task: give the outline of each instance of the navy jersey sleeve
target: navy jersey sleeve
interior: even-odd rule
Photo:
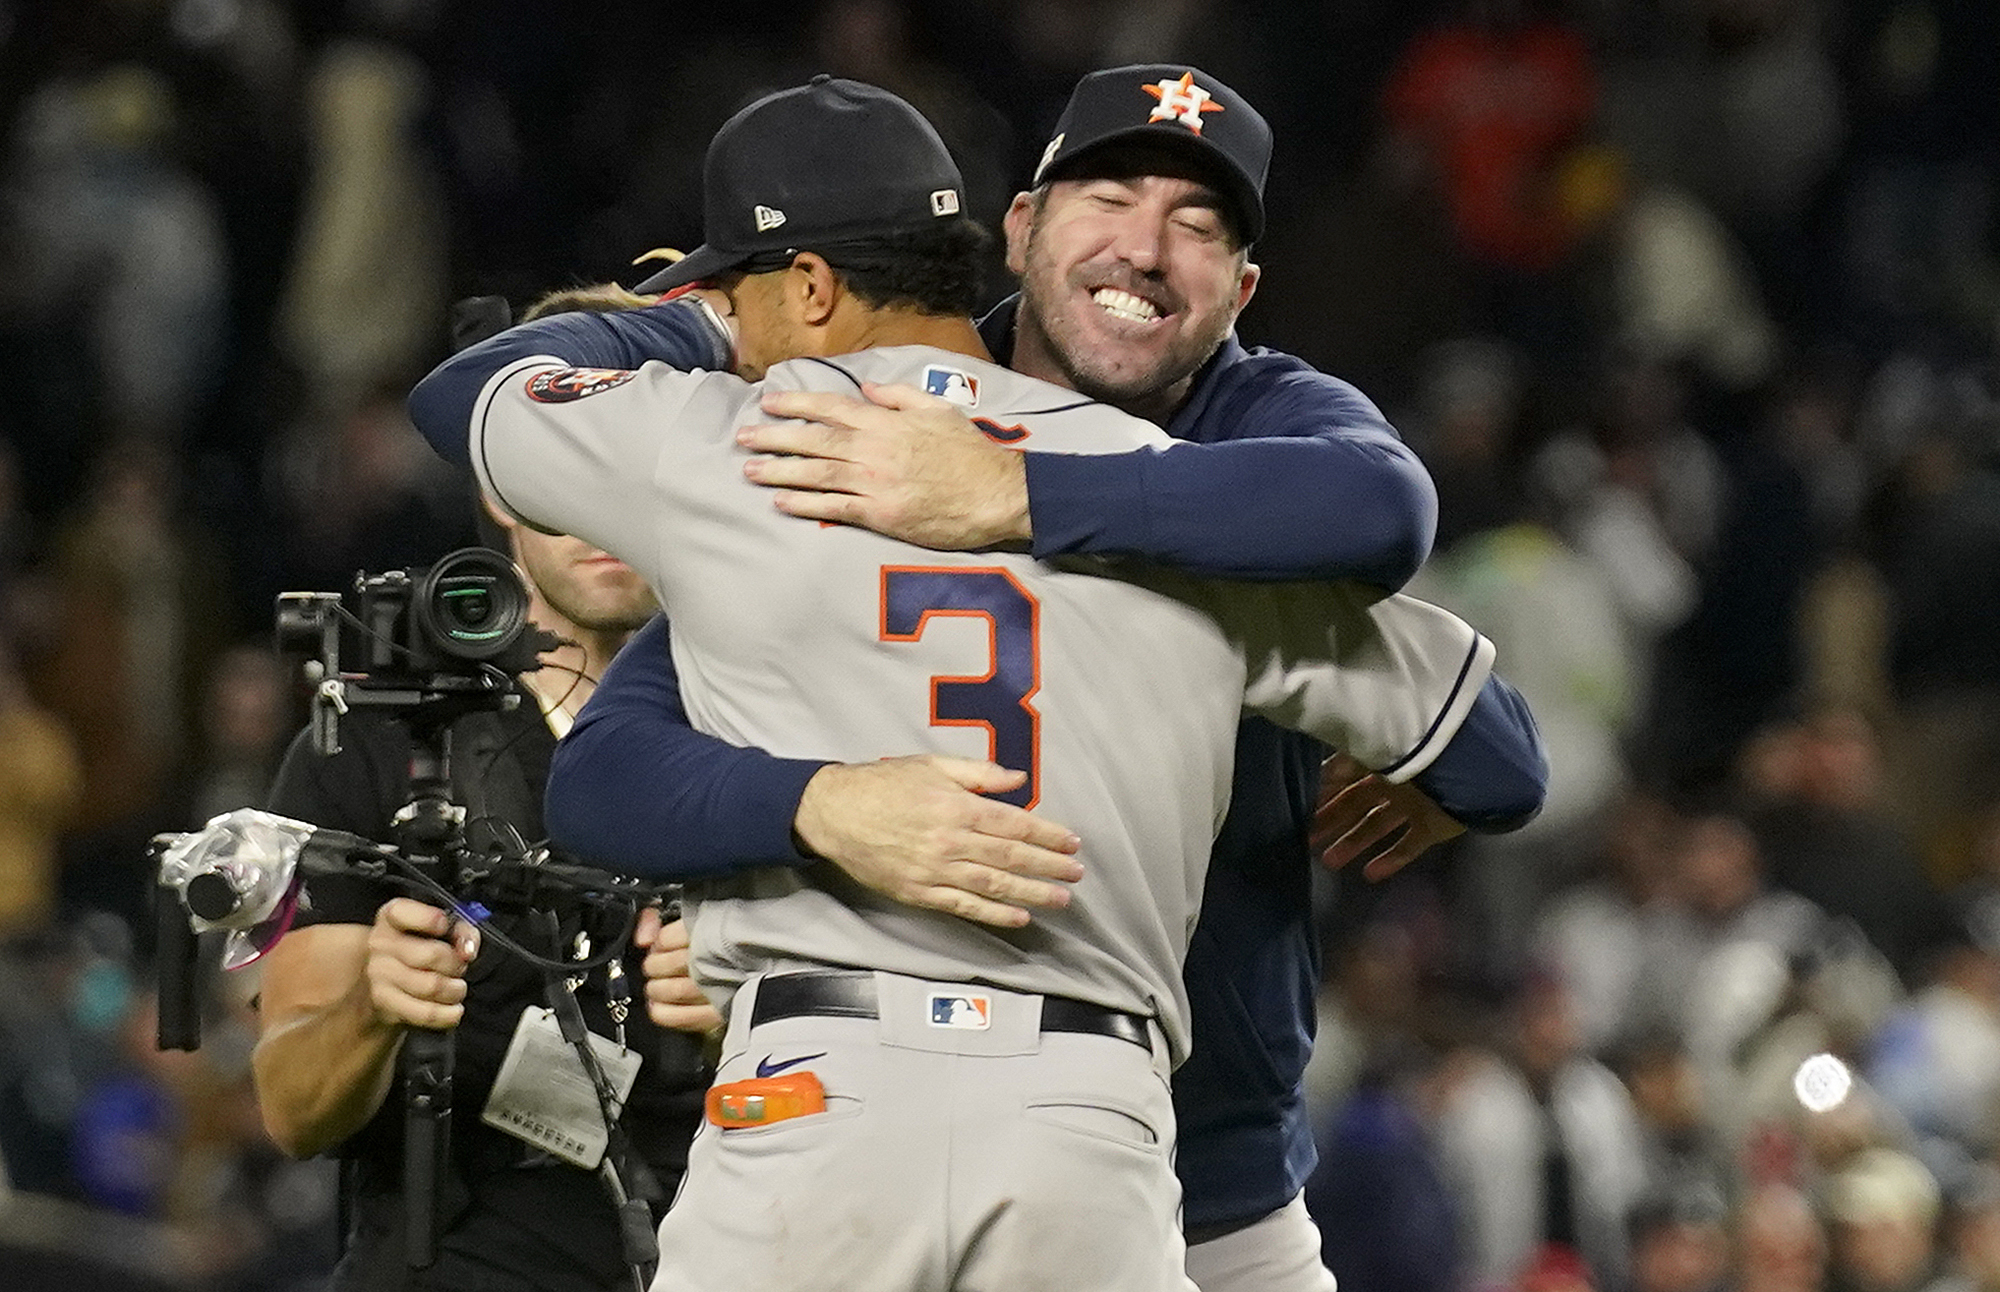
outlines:
[[[1196,573],[1238,579],[1352,578],[1391,590],[1399,589],[1427,559],[1435,535],[1438,499],[1429,473],[1373,404],[1354,387],[1285,354],[1245,351],[1231,341],[1202,374],[1189,401],[1165,428],[1182,444],[1100,457],[1028,452],[1026,465],[1034,548],[1038,558],[1071,553],[1134,554]]]
[[[409,395],[408,410],[413,424],[440,455],[462,466],[469,466],[468,439],[472,411],[483,388],[495,373],[520,359],[550,355],[576,367],[631,369],[655,359],[682,370],[730,371],[732,367],[732,343],[700,305],[686,298],[645,308],[611,313],[570,311],[512,327],[449,358],[419,382]]]
[[[1497,674],[1490,674],[1461,726],[1432,762],[1411,780],[1458,822],[1479,833],[1503,833],[1525,826],[1539,814],[1546,796],[1550,769],[1542,739],[1525,699]]]
[[[545,823],[554,842],[596,867],[653,878],[688,879],[751,867],[808,863],[794,846],[790,828],[806,783],[824,764],[820,761],[779,758],[758,749],[737,747],[689,727],[671,660],[667,620],[657,615],[614,659],[572,729],[557,747],[545,796]]]

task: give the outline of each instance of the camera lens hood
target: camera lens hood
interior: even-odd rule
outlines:
[[[422,572],[412,595],[414,624],[427,645],[442,655],[467,660],[489,660],[507,651],[528,628],[529,597],[524,581],[509,559],[489,548],[469,547],[450,552]]]

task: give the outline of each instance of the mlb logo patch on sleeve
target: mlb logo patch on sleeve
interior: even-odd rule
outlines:
[[[990,1026],[991,1001],[988,996],[976,994],[934,993],[929,994],[929,1022],[933,1026],[958,1030],[987,1030]]]
[[[978,378],[964,371],[933,365],[924,370],[924,388],[927,393],[944,399],[961,407],[970,408],[978,406]]]

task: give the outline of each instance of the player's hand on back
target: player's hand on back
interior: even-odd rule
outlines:
[[[684,920],[663,921],[659,908],[649,907],[641,912],[633,936],[634,945],[646,950],[643,967],[647,1013],[654,1023],[664,1028],[700,1034],[715,1032],[723,1026],[722,1016],[707,1000],[690,975],[689,938]]]
[[[1345,754],[1335,754],[1323,763],[1320,800],[1315,817],[1311,844],[1325,866],[1338,869],[1365,858],[1362,874],[1370,880],[1383,880],[1436,844],[1461,834],[1465,828],[1413,784],[1391,784]]]
[[[800,420],[741,428],[737,442],[759,454],[744,465],[747,479],[773,489],[776,507],[794,516],[853,525],[935,550],[974,550],[1031,538],[1025,468],[1021,454],[990,439],[954,404],[908,385],[863,385],[866,400],[822,392],[770,391],[764,395],[762,410],[774,417]]]
[[[478,952],[478,930],[444,910],[410,898],[398,898],[383,903],[369,932],[366,974],[371,1002],[384,1021],[434,1029],[451,1029],[461,1021],[467,989],[464,974]]]
[[[1060,908],[1070,901],[1069,885],[1082,877],[1078,838],[1064,826],[982,794],[1014,789],[1024,782],[1022,773],[977,760],[922,754],[864,764],[835,764],[821,769],[806,785],[793,825],[803,850],[829,861],[864,886],[903,904],[945,912],[999,928],[1027,925],[1034,909]]]

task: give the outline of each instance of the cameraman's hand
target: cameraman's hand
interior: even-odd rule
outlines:
[[[868,888],[903,904],[944,912],[996,927],[1024,927],[1035,909],[1059,909],[1069,904],[1071,886],[1083,877],[1078,837],[1066,827],[984,794],[1018,788],[1026,777],[989,762],[937,755],[915,755],[862,764],[829,764],[809,779],[794,818],[794,831],[805,851],[825,859]]]
[[[464,975],[478,951],[478,930],[445,910],[408,898],[394,898],[382,905],[369,933],[366,973],[372,1006],[383,1021],[439,1030],[456,1027],[463,1017],[467,986]]]
[[[719,1012],[709,1004],[690,974],[689,939],[684,920],[677,919],[663,924],[660,909],[649,907],[641,912],[633,936],[634,945],[648,951],[643,963],[647,1012],[652,1021],[663,1028],[701,1034],[719,1031],[724,1022]]]

